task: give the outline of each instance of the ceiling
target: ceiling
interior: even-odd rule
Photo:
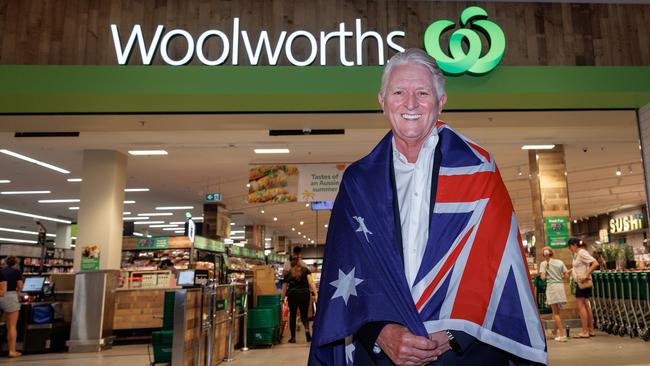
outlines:
[[[301,203],[254,205],[245,203],[249,164],[286,163],[352,162],[366,155],[387,131],[387,123],[380,113],[319,113],[313,114],[225,114],[0,116],[0,148],[8,149],[67,169],[72,174],[66,175],[0,154],[0,179],[10,179],[13,183],[0,185],[0,190],[50,190],[53,194],[43,195],[0,196],[0,208],[76,220],[76,212],[67,208],[78,204],[40,204],[37,199],[79,198],[80,183],[70,183],[65,179],[81,177],[83,149],[109,149],[124,152],[134,149],[166,149],[168,156],[129,156],[127,188],[150,188],[150,192],[128,192],[125,199],[137,201],[123,208],[133,214],[151,212],[157,206],[193,205],[193,216],[201,216],[204,193],[220,192],[233,215],[234,229],[242,230],[241,225],[255,223],[267,225],[267,235],[275,234],[286,235],[295,242],[306,243],[302,235],[323,244],[330,213],[321,211],[318,215]],[[533,229],[531,194],[528,176],[528,152],[520,149],[523,144],[553,143],[565,145],[571,214],[576,219],[614,210],[625,205],[640,205],[646,201],[635,111],[551,111],[547,112],[450,112],[442,116],[451,126],[470,137],[494,154],[514,203],[522,231]],[[333,136],[269,136],[268,129],[300,129],[343,128],[346,134]],[[28,230],[35,230],[34,220],[0,213],[0,227]],[[80,137],[52,138],[15,138],[13,132],[30,132],[79,131]],[[292,153],[280,155],[255,155],[254,147],[288,147]],[[34,236],[1,232],[0,237],[34,240]],[[165,221],[182,221],[185,211],[178,211]],[[45,222],[49,232],[56,232],[56,223]],[[159,229],[148,229],[151,235],[168,235]],[[136,231],[143,231],[145,227],[136,227]],[[619,168],[622,176],[614,174]]]

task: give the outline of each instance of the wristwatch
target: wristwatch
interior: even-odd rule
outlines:
[[[460,345],[453,335],[449,330],[446,330],[446,334],[448,338],[449,344],[451,348],[452,351],[457,353],[461,353],[462,350],[461,349]]]

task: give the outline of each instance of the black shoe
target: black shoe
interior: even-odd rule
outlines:
[[[312,337],[311,336],[310,332],[308,330],[305,334],[306,336],[306,340],[307,342],[311,342]]]
[[[288,341],[288,343],[296,343],[296,342],[295,338],[290,338]]]

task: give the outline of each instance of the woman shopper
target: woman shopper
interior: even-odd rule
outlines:
[[[540,273],[542,280],[545,280],[547,284],[546,291],[546,301],[552,310],[552,315],[555,325],[555,335],[554,340],[560,342],[566,342],[567,338],[563,333],[563,326],[560,314],[560,309],[567,301],[564,289],[564,281],[568,276],[568,271],[565,265],[561,260],[553,258],[554,253],[551,247],[544,247],[542,252],[545,259],[540,266]]]
[[[582,329],[574,338],[588,338],[595,335],[593,323],[593,315],[589,301],[592,295],[592,289],[593,285],[591,277],[591,273],[599,266],[597,260],[592,257],[585,248],[587,244],[578,238],[570,238],[568,241],[569,248],[573,254],[572,269],[573,276],[577,284],[575,293]]]
[[[314,296],[314,302],[316,298],[317,291],[314,283],[311,277],[311,272],[305,267],[301,265],[299,257],[293,256],[290,261],[291,265],[290,271],[285,275],[282,290],[282,301],[287,297],[290,314],[290,327],[291,337],[288,343],[295,343],[296,323],[297,311],[300,311],[301,320],[305,328],[305,333],[307,342],[311,342],[311,335],[309,329],[308,310],[310,298],[310,289]]]
[[[14,256],[10,256],[6,258],[6,265],[1,271],[3,276],[6,280],[6,292],[4,296],[0,297],[0,308],[5,314],[7,331],[8,355],[11,358],[22,356],[21,353],[16,351],[17,323],[19,314],[20,306],[18,294],[22,289],[23,285],[23,280],[21,272],[15,267],[19,260]]]

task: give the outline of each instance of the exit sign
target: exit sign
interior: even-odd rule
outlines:
[[[205,201],[210,202],[220,202],[222,199],[222,194],[218,193],[207,193],[205,196]]]

